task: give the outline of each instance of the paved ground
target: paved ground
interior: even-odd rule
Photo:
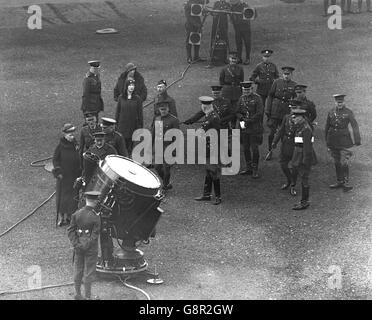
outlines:
[[[315,146],[320,162],[312,174],[311,207],[306,212],[296,213],[289,209],[296,200],[277,190],[283,180],[276,161],[261,164],[262,179],[255,181],[239,176],[223,178],[223,203],[219,208],[190,200],[201,192],[203,168],[198,166],[177,166],[173,179],[175,188],[162,206],[166,212],[159,223],[157,238],[143,249],[151,266],[156,265],[165,283],[156,287],[150,286],[140,278],[131,282],[146,290],[153,299],[371,299],[369,276],[371,269],[371,173],[370,85],[372,76],[368,66],[372,64],[371,14],[345,16],[343,31],[328,31],[320,6],[313,3],[285,5],[275,1],[275,5],[262,7],[254,24],[253,65],[244,67],[247,75],[259,60],[258,52],[269,45],[276,53],[273,58],[279,66],[290,64],[296,67],[295,80],[309,84],[309,97],[317,103],[319,115]],[[36,206],[54,191],[54,180],[46,171],[28,166],[31,161],[51,155],[57,143],[61,125],[68,120],[81,125],[80,105],[82,78],[86,71],[86,61],[93,58],[103,59],[102,75],[106,116],[113,115],[115,107],[112,97],[112,88],[120,71],[119,67],[129,61],[135,61],[146,78],[150,98],[156,93],[152,89],[159,78],[176,79],[185,68],[182,0],[164,1],[143,1],[115,3],[117,9],[133,19],[101,18],[95,21],[77,22],[78,14],[69,23],[57,22],[56,16],[47,16],[53,23],[45,23],[43,30],[31,31],[20,25],[1,25],[0,34],[2,41],[0,49],[2,122],[1,126],[1,182],[2,206],[0,210],[0,228],[4,230]],[[11,233],[0,239],[0,291],[27,288],[27,268],[33,264],[41,267],[43,285],[71,281],[71,253],[65,230],[54,228],[54,204],[53,200]],[[363,146],[356,149],[351,170],[355,190],[349,194],[328,190],[327,185],[334,180],[333,167],[324,145],[323,129],[327,111],[333,104],[331,94],[343,91],[360,124]],[[216,82],[219,69],[206,69],[201,65],[194,65],[182,82],[169,91],[176,98],[181,120],[198,110],[197,96],[208,93],[211,82]],[[100,281],[95,287],[103,299],[143,299],[142,295],[123,287],[119,281]],[[0,296],[5,299],[69,299],[73,288],[69,287],[28,294]],[[342,289],[330,289],[331,265],[342,272]],[[121,30],[118,35],[99,36],[94,33],[96,29],[109,26]],[[209,20],[205,28],[202,55],[207,55],[210,24]],[[65,4],[55,6],[61,14],[70,7]],[[147,109],[144,122],[149,125],[152,111]],[[140,12],[147,13],[140,19]],[[261,151],[266,149],[266,140]]]

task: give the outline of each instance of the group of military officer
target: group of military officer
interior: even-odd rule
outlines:
[[[280,78],[278,69],[274,63],[270,61],[270,56],[274,53],[269,48],[261,51],[263,61],[255,67],[248,81],[244,81],[244,69],[237,64],[238,57],[236,52],[229,52],[229,65],[221,69],[219,78],[220,86],[212,85],[212,97],[200,97],[203,109],[183,123],[191,124],[204,117],[203,127],[219,129],[224,128],[230,129],[235,128],[240,129],[241,143],[244,149],[245,167],[239,174],[250,175],[255,179],[259,178],[258,166],[259,162],[259,147],[263,142],[263,134],[264,130],[263,121],[266,114],[266,123],[269,129],[268,140],[268,153],[264,160],[271,160],[273,151],[281,140],[279,163],[286,180],[280,189],[287,190],[294,196],[298,193],[295,188],[298,176],[301,176],[301,201],[292,208],[296,210],[303,210],[309,206],[309,177],[311,166],[317,163],[316,156],[312,146],[314,141],[313,131],[317,114],[315,104],[307,98],[306,93],[307,85],[298,84],[291,79],[295,68],[288,66],[282,67],[282,74]],[[350,191],[348,161],[352,153],[349,148],[355,145],[360,145],[360,137],[358,125],[351,110],[346,107],[343,94],[334,94],[336,106],[329,112],[325,129],[327,146],[335,161],[337,184],[330,185],[330,189],[341,188],[345,191]],[[216,204],[221,203],[218,168],[214,167],[215,172],[211,174],[211,167],[207,167],[207,174],[205,179],[204,192],[202,196],[195,199],[209,201],[211,197],[211,181],[215,182]],[[351,137],[348,127],[350,122],[353,130],[354,142]],[[211,108],[206,107],[210,104]]]

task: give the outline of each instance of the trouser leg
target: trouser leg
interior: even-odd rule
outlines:
[[[252,154],[253,158],[252,156],[252,161],[253,165],[255,165],[257,169],[258,165],[260,156],[259,152],[259,148],[258,144],[254,143],[254,144],[251,143]]]
[[[250,26],[248,27],[246,27],[245,30],[242,31],[243,37],[246,53],[246,59],[249,60],[250,60],[251,46],[251,30]]]
[[[221,196],[220,183],[220,179],[218,178],[219,179],[214,179],[213,182],[214,191],[216,198],[220,198]]]
[[[192,46],[189,42],[190,36],[190,32],[191,34],[190,30],[186,30],[186,49],[187,57],[188,61],[190,59],[191,61],[192,57]]]
[[[246,164],[246,169],[250,169],[252,161],[251,153],[250,136],[250,135],[244,132],[242,134],[242,141],[244,152],[244,156]]]
[[[280,163],[282,171],[285,176],[287,180],[287,185],[290,185],[292,180],[292,177],[290,169],[288,167],[288,162],[282,162]]]
[[[96,268],[97,258],[97,254],[95,251],[94,253],[90,253],[85,256],[84,280],[84,286],[86,299],[91,297],[91,285],[92,283],[95,279]]]
[[[199,53],[200,49],[200,45],[194,45],[194,60],[198,60],[200,57]]]
[[[169,165],[165,164],[163,164],[163,181],[165,186],[169,185],[171,173],[170,174],[171,167]]]
[[[210,174],[208,172],[205,177],[205,181],[204,185],[203,196],[210,196],[212,191],[212,178]]]
[[[84,259],[84,255],[80,254],[78,254],[75,250],[74,257],[74,280],[76,293],[77,295],[81,295],[81,293],[80,288],[82,283],[84,272],[84,266],[85,262]]]
[[[243,60],[242,59],[243,41],[242,34],[239,28],[237,27],[235,27],[235,39],[237,51],[239,61]]]

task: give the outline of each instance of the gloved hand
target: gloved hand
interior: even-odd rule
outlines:
[[[58,174],[56,178],[61,180],[62,178],[63,180],[63,175],[62,174]]]

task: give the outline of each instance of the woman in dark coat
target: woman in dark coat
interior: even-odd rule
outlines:
[[[116,114],[115,118],[117,122],[118,130],[124,137],[129,156],[130,156],[133,148],[133,143],[132,138],[133,132],[137,129],[143,128],[143,109],[142,100],[139,96],[135,94],[135,80],[128,80],[125,82],[124,93],[120,97],[117,105]]]
[[[58,226],[69,224],[71,215],[77,210],[78,202],[78,190],[73,187],[75,180],[81,176],[81,169],[79,151],[78,145],[75,136],[76,128],[71,124],[68,123],[63,126],[62,130],[63,136],[55,150],[53,157],[53,167],[54,165],[53,174],[57,180],[56,187],[56,206],[58,217],[59,217]]]
[[[114,88],[114,100],[117,101],[119,100],[119,96],[124,94],[125,87],[125,83],[126,81],[131,79],[135,81],[136,85],[134,93],[134,94],[138,95],[144,102],[147,98],[147,88],[144,82],[144,79],[142,75],[137,71],[137,67],[132,63],[128,63],[125,67],[125,71],[120,75],[116,84]]]

